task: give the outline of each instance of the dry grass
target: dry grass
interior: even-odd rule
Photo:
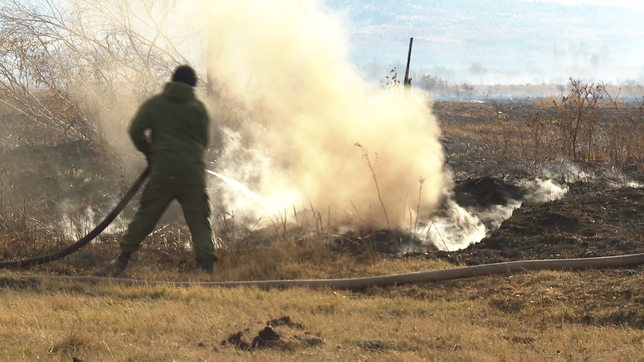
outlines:
[[[424,284],[391,288],[373,288],[357,292],[306,289],[264,290],[253,288],[224,289],[149,287],[124,287],[107,283],[95,285],[56,282],[22,283],[5,277],[0,298],[0,359],[4,361],[32,361],[36,360],[69,361],[73,356],[85,361],[327,361],[331,360],[454,361],[543,361],[552,358],[570,361],[642,361],[641,351],[644,346],[643,329],[601,321],[600,315],[610,315],[606,310],[627,304],[623,293],[628,286],[641,300],[642,280],[635,275],[620,283],[602,272],[572,273],[539,272],[505,277],[485,277],[452,282]],[[283,343],[269,348],[242,349],[220,343],[239,331],[248,343],[270,320],[287,316],[302,328],[283,326],[275,327]],[[596,287],[614,280],[602,295],[593,296]],[[382,259],[377,266],[383,271],[389,264]],[[401,269],[400,260],[393,260],[393,269]],[[593,303],[593,307],[582,311],[583,303]],[[593,321],[584,317],[593,314]]]
[[[195,261],[193,251],[185,247],[189,233],[178,233],[179,238],[164,245],[148,238],[139,252],[134,255],[123,277],[136,279],[174,281],[207,281],[268,280],[332,278],[347,278],[363,276],[420,271],[427,268],[438,269],[449,267],[448,263],[437,260],[430,262],[422,259],[385,256],[365,247],[357,254],[346,252],[335,251],[320,238],[312,238],[303,240],[281,239],[275,236],[272,242],[235,249],[227,249],[218,251],[220,259],[215,265],[215,276],[211,277],[200,271]],[[13,273],[59,275],[103,275],[108,262],[118,254],[118,244],[112,240],[101,243],[92,243],[62,260],[23,270],[9,270]],[[166,233],[173,234],[172,228],[166,228]]]
[[[552,98],[531,103],[524,102],[490,103],[485,104],[440,102],[435,104],[433,110],[440,120],[445,142],[447,163],[455,166],[457,178],[470,177],[474,174],[525,174],[538,177],[544,169],[554,168],[564,160],[571,160],[578,164],[587,172],[603,168],[627,169],[634,168],[642,170],[642,148],[644,133],[641,125],[644,109],[641,103],[599,102],[579,116],[583,119],[578,130],[574,131],[577,137],[573,153],[571,130],[564,126],[575,123],[574,114],[561,111],[561,100],[556,100],[560,108],[555,107]],[[575,104],[568,104],[564,102],[563,106],[574,109]],[[506,164],[511,164],[513,168],[508,170]],[[482,162],[472,162],[473,158]]]
[[[4,272],[0,277],[0,361],[70,361],[73,356],[83,361],[324,361],[332,360],[455,361],[542,361],[551,358],[573,361],[641,361],[640,350],[644,347],[643,268],[629,270],[593,271],[572,273],[540,272],[497,277],[484,277],[452,281],[350,291],[302,288],[265,290],[254,288],[221,288],[127,287],[110,283],[84,284],[77,282],[24,282],[11,277],[16,271]],[[194,281],[262,279],[345,278],[402,273],[455,267],[430,256],[401,258],[372,253],[358,256],[333,252],[319,239],[292,241],[284,240],[224,253],[212,279],[190,265],[192,255],[189,250],[170,250],[184,242],[185,233],[169,233],[179,235],[179,240],[169,240],[165,250],[151,240],[124,276],[138,279]],[[116,244],[90,244],[70,259],[23,272],[33,274],[95,274],[95,270],[82,267],[84,260],[107,260],[117,251]],[[281,325],[273,328],[281,337],[266,348],[252,348],[252,342],[270,321],[288,316],[295,326]],[[248,345],[221,342],[236,336]],[[157,260],[158,256],[170,257],[168,251],[173,252],[172,258]]]

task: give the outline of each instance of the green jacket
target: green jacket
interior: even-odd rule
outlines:
[[[189,85],[181,82],[171,82],[166,84],[163,92],[151,98],[142,105],[130,126],[129,133],[136,148],[147,156],[150,162],[151,170],[150,180],[154,182],[169,182],[181,184],[205,186],[205,172],[204,155],[208,145],[209,133],[209,117],[204,105],[195,96],[193,88]],[[150,137],[146,137],[146,130],[150,130]]]

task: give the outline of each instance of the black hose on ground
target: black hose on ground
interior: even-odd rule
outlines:
[[[302,287],[316,288],[325,287],[336,289],[357,290],[372,286],[394,286],[414,283],[433,282],[499,274],[537,270],[573,270],[617,268],[644,264],[644,253],[626,255],[571,259],[560,259],[516,261],[454,268],[393,275],[344,279],[275,280],[260,281],[190,282],[153,281],[117,278],[111,278],[91,276],[45,276],[17,275],[7,276],[8,279],[13,279],[31,281],[40,281],[44,280],[86,282],[91,283],[106,282],[132,286],[163,286],[186,287],[194,286],[213,287],[256,287],[264,289],[279,288]]]
[[[115,219],[145,182],[150,173],[149,167],[147,167],[112,211],[106,216],[104,220],[85,236],[77,241],[73,244],[57,252],[45,255],[40,257],[24,260],[0,262],[0,269],[13,268],[23,268],[47,263],[64,258],[74,252],[86,245],[95,238]]]

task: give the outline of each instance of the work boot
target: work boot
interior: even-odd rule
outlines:
[[[211,260],[198,260],[199,267],[208,274],[212,276],[213,274],[214,276],[214,262]]]
[[[108,273],[112,276],[117,276],[121,274],[127,267],[129,260],[131,256],[131,253],[125,252],[121,252],[118,257],[110,262],[108,266]]]

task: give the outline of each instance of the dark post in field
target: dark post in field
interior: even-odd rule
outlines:
[[[410,94],[411,87],[411,83],[412,79],[410,78],[409,77],[410,64],[412,49],[413,41],[413,37],[411,37],[410,40],[409,44],[409,48],[407,62],[404,79],[405,96],[408,97]]]

